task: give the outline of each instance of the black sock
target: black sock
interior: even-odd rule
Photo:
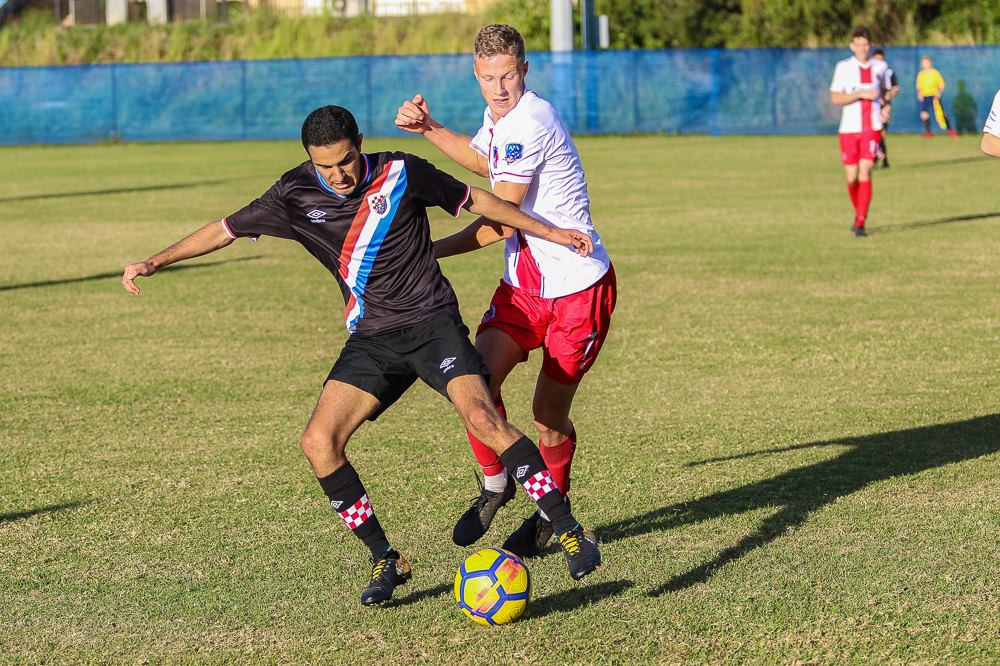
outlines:
[[[318,479],[319,482],[331,505],[345,523],[357,537],[361,539],[370,550],[374,559],[379,559],[392,549],[380,524],[374,513],[363,485],[354,467],[349,462],[329,475]]]
[[[925,132],[930,132],[930,123],[929,118],[922,121]]]
[[[555,533],[560,535],[576,527],[577,521],[572,515],[538,449],[530,439],[524,435],[499,456],[505,467],[524,488],[540,510],[548,516],[552,523]]]

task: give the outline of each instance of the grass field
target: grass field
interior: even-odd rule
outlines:
[[[392,540],[414,563],[415,576],[390,608],[363,609],[356,600],[369,570],[365,551],[332,514],[298,449],[298,437],[345,336],[339,292],[328,274],[299,247],[278,239],[244,242],[142,282],[142,297],[129,298],[119,286],[120,267],[241,206],[303,157],[294,143],[15,148],[0,151],[0,662],[522,663],[997,663],[1000,659],[1000,188],[1000,163],[979,158],[977,137],[954,140],[892,136],[893,168],[876,174],[869,239],[854,239],[835,138],[581,138],[596,220],[616,263],[621,292],[610,341],[579,395],[573,416],[582,439],[574,467],[575,509],[603,538],[606,563],[596,574],[574,584],[558,552],[532,562],[533,600],[524,619],[502,628],[475,627],[454,608],[450,581],[466,552],[450,544],[450,528],[472,494],[474,463],[451,406],[426,387],[418,386],[376,424],[362,427],[349,449]],[[499,247],[442,262],[470,323],[478,321],[499,276]],[[512,375],[505,396],[514,424],[527,429],[537,357]],[[496,546],[530,509],[523,495],[503,512],[483,544]],[[397,147],[432,156],[420,141],[368,141],[367,149]],[[434,223],[438,235],[455,224],[440,213]]]

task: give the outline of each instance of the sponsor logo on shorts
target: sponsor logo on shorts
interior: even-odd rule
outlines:
[[[522,465],[516,469],[516,473],[517,478],[523,478],[529,469],[529,465]]]
[[[492,319],[496,316],[496,306],[491,304],[488,310],[484,314],[481,323],[486,323]]]
[[[457,357],[448,357],[443,360],[439,366],[443,373],[447,373],[449,371],[454,368],[454,363]]]
[[[321,223],[325,222],[324,218],[327,213],[318,209],[314,209],[306,214],[307,217],[310,218],[310,222],[315,223]]]

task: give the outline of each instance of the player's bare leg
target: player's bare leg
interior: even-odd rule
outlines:
[[[504,466],[522,486],[535,503],[539,510],[549,516],[568,563],[571,576],[577,580],[595,569],[602,561],[594,535],[581,526],[572,515],[538,449],[531,440],[505,421],[496,409],[483,378],[475,374],[454,378],[447,386],[448,395],[466,426],[477,438],[498,453]]]
[[[390,544],[373,510],[361,480],[345,454],[346,445],[352,435],[380,406],[379,401],[373,396],[353,386],[331,379],[326,383],[301,440],[301,447],[331,504],[343,521],[370,549],[373,566],[370,580],[361,597],[362,603],[368,605],[386,601],[391,597],[395,587],[406,582],[411,576],[410,565]]]
[[[459,546],[467,546],[479,540],[487,531],[498,510],[512,499],[516,491],[515,485],[508,482],[508,474],[496,452],[476,437],[471,430],[466,430],[473,453],[483,472],[484,481],[471,505],[457,521],[453,533],[453,541]],[[500,415],[506,419],[506,413],[501,396],[501,386],[514,367],[524,358],[525,352],[511,336],[497,328],[488,328],[477,335],[476,346],[491,373],[489,392]]]
[[[561,492],[566,499],[570,488],[570,470],[576,447],[576,432],[569,415],[579,383],[567,384],[556,381],[544,372],[539,372],[533,402],[534,424],[539,435],[540,451]],[[522,525],[509,536],[502,547],[524,557],[533,557],[539,555],[553,535],[552,523],[544,516],[537,511],[523,521]]]

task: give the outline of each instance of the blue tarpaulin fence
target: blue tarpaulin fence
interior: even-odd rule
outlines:
[[[469,133],[479,126],[484,105],[473,77],[471,55],[353,57],[322,59],[0,68],[0,144],[83,143],[114,139],[133,141],[283,139],[297,138],[304,116],[318,105],[339,104],[353,110],[366,136],[398,136],[393,122],[399,102],[420,91],[430,102],[433,115],[447,126]],[[529,54],[528,85],[553,103],[574,133],[814,134],[836,132],[840,110],[829,102],[828,88],[836,61],[850,55],[847,49],[680,49]],[[893,131],[918,131],[920,127],[914,84],[921,54],[930,55],[948,83],[943,102],[947,110],[980,128],[1000,84],[1000,47],[893,47],[886,49],[889,63],[896,71],[903,91],[894,103]]]

